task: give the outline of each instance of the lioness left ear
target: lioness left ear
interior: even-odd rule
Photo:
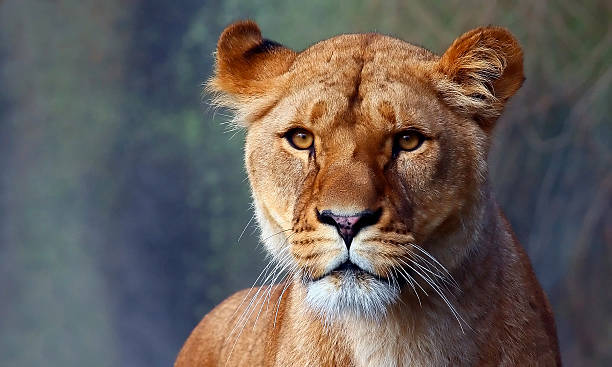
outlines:
[[[286,72],[296,56],[295,52],[275,42],[263,39],[259,28],[255,22],[246,20],[234,23],[225,28],[220,37],[217,46],[216,55],[215,74],[207,84],[207,89],[216,95],[214,102],[218,105],[234,109],[239,114],[238,119],[245,122],[272,103],[282,84],[281,76]]]
[[[507,101],[520,87],[524,81],[523,66],[523,54],[519,43],[508,30],[498,27],[484,27],[469,31],[458,38],[453,43],[441,57],[436,66],[436,70],[444,75],[440,78],[436,78],[438,91],[445,101],[456,110],[475,119],[486,130],[490,129],[502,112]]]

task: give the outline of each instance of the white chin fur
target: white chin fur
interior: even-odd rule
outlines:
[[[384,316],[389,305],[395,302],[399,296],[399,290],[386,282],[370,277],[357,277],[353,274],[344,274],[342,278],[332,279],[328,276],[316,281],[308,282],[306,286],[307,290],[306,301],[310,307],[327,321],[332,321],[346,317],[353,317],[377,320]]]

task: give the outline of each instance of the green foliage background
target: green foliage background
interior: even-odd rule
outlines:
[[[192,327],[210,308],[232,292],[250,285],[265,262],[251,218],[248,188],[242,165],[242,133],[224,133],[225,112],[212,113],[201,100],[201,84],[211,74],[215,42],[224,25],[246,17],[257,21],[265,35],[297,50],[338,33],[375,31],[394,35],[440,53],[461,33],[478,25],[499,24],[510,28],[525,48],[527,81],[500,121],[489,161],[498,199],[528,252],[555,309],[565,364],[571,366],[612,365],[612,221],[612,127],[610,113],[612,70],[612,4],[608,1],[380,1],[229,1],[0,0],[0,366],[159,366],[170,365]]]

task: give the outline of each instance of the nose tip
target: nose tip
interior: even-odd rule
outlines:
[[[353,239],[362,228],[372,225],[378,222],[382,211],[380,209],[376,211],[367,210],[351,215],[343,215],[335,214],[330,210],[324,210],[317,213],[318,220],[322,223],[335,226],[338,232],[343,239],[346,246],[349,249]]]

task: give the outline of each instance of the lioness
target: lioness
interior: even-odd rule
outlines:
[[[487,176],[487,157],[493,127],[508,100],[524,82],[522,51],[516,39],[504,28],[488,27],[472,30],[459,37],[441,57],[403,41],[379,34],[345,34],[318,43],[299,53],[262,38],[258,25],[248,20],[227,27],[219,39],[216,56],[216,73],[207,86],[216,94],[216,103],[235,110],[236,122],[247,127],[245,159],[263,242],[277,267],[266,276],[273,281],[281,271],[288,275],[281,284],[237,292],[205,316],[184,345],[174,366],[560,366],[560,361],[554,318],[526,255],[496,203]]]

